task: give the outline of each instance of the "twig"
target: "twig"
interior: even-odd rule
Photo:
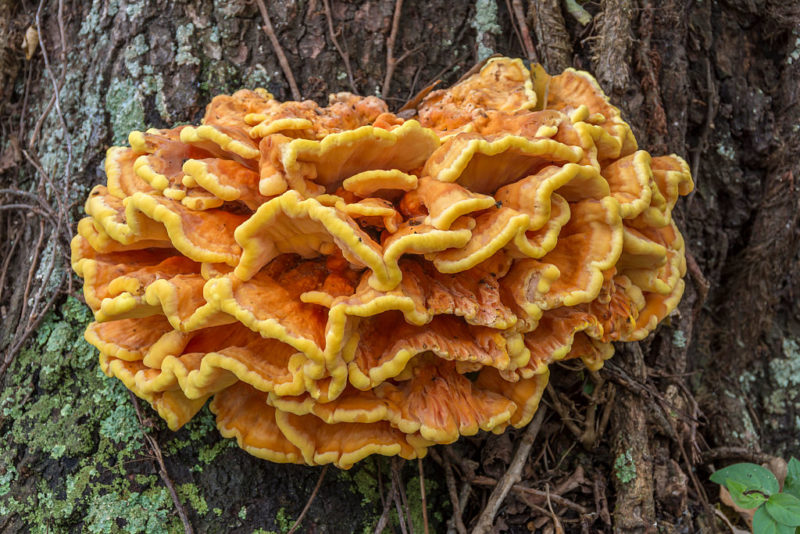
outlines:
[[[70,218],[63,204],[60,196],[56,194],[55,201],[58,218],[50,205],[46,204],[39,197],[39,202],[48,207],[46,208],[54,214],[53,218],[57,226],[55,233],[57,236],[60,231],[65,231],[64,239],[67,244],[70,242],[72,237],[70,233],[69,226]],[[49,187],[54,192],[59,190],[49,175],[44,169],[41,164],[35,156],[30,154],[27,150],[21,150],[22,154],[37,171]],[[68,185],[64,189],[68,195]],[[40,188],[43,187],[40,180]]]
[[[406,522],[406,520],[403,516],[401,508],[401,504],[406,513],[407,523],[407,530],[408,534],[413,534],[413,524],[411,518],[408,502],[404,488],[402,484],[402,477],[400,471],[400,460],[396,457],[392,457],[391,469],[392,479],[397,488],[396,496],[399,495],[399,499],[396,499],[398,513],[401,519],[401,529],[405,533],[406,529],[402,528]]]
[[[462,514],[469,499],[470,495],[473,491],[472,486],[469,481],[465,480],[462,483],[458,496],[459,503],[462,505],[461,510]],[[458,520],[461,520],[463,526],[463,521],[460,516]]]
[[[605,385],[605,381],[599,373],[590,373],[591,379],[594,385],[594,389],[590,398],[590,404],[586,410],[586,415],[584,423],[584,431],[578,439],[586,450],[592,450],[596,443],[597,438],[599,434],[596,423],[597,411],[598,406],[601,399],[601,394]]]
[[[52,96],[40,117],[38,118],[34,128],[33,133],[29,141],[28,148],[30,151],[35,147],[36,141],[39,135],[43,123],[53,106],[55,102],[55,96]]]
[[[35,194],[28,191],[21,190],[9,188],[0,189],[0,195],[4,195],[6,194],[22,196],[30,199],[35,201],[41,205],[46,209],[51,209],[50,205],[45,202],[42,198]]]
[[[424,534],[429,534],[429,529],[427,513],[427,506],[425,486],[425,482],[423,469],[422,458],[418,458],[418,467],[420,483],[420,487],[422,506],[422,514],[424,529]]]
[[[53,218],[52,214],[46,212],[37,207],[30,204],[22,203],[14,203],[10,204],[0,204],[0,211],[13,211],[11,210],[20,211],[28,211],[49,219]]]
[[[402,488],[400,478],[396,468],[397,463],[396,458],[392,458],[390,471],[392,483],[392,494],[394,503],[395,503],[398,520],[402,534],[409,534],[406,525],[405,516],[403,512],[400,494]]]
[[[149,447],[159,466],[159,474],[162,480],[169,491],[178,514],[183,524],[185,534],[193,534],[194,530],[188,518],[186,511],[177,495],[172,481],[169,476],[160,447],[154,437],[147,433],[145,430],[146,425],[137,399],[132,392],[128,392],[130,397],[138,419],[142,433]]]
[[[354,93],[358,92],[355,86],[354,79],[351,68],[348,54],[340,45],[336,37],[333,26],[333,16],[330,7],[329,0],[323,0],[328,26],[330,37],[334,45],[343,61],[348,78],[349,84]]]
[[[443,455],[447,456],[453,464],[457,466],[460,471],[460,477],[470,480],[475,476],[475,472],[479,465],[478,462],[472,462],[472,465],[469,460],[455,453],[452,448],[444,447],[443,450]]]
[[[392,504],[395,499],[395,487],[392,483],[390,492],[387,499],[384,503],[383,510],[375,529],[374,534],[381,534],[386,527],[388,523],[390,510]]]
[[[701,416],[705,418],[700,409],[698,402],[689,390],[686,384],[683,380],[676,380],[676,382],[684,394],[684,398],[688,401],[691,406],[692,412],[692,420],[689,424],[690,426],[690,441],[692,456],[692,463],[695,464],[699,463],[701,459],[700,453],[701,449],[697,441],[697,430],[699,425],[698,422]]]
[[[522,470],[525,464],[535,439],[541,427],[546,410],[541,404],[535,417],[521,437],[519,445],[508,469],[491,494],[473,530],[473,534],[482,534],[490,531],[496,515],[503,501],[512,487],[520,480]]]
[[[532,62],[538,62],[536,51],[532,41],[523,8],[521,0],[511,0],[512,8],[513,13],[517,20],[517,24],[519,28],[526,53],[527,59]]]
[[[40,220],[39,236],[34,251],[34,255],[30,265],[23,295],[23,304],[20,316],[23,320],[27,317],[29,295],[31,286],[43,247],[43,243],[45,230],[44,220]]]
[[[326,464],[322,469],[315,486],[304,507],[297,519],[287,534],[293,534],[297,529],[304,518],[310,507],[320,488],[330,464]]]
[[[515,15],[513,9],[511,5],[510,0],[505,0],[506,7],[508,12],[511,19],[511,25],[521,49],[525,50],[525,46],[522,37],[515,21]]]
[[[600,518],[606,525],[611,526],[612,524],[610,513],[608,507],[608,502],[605,492],[607,484],[602,474],[598,470],[593,477],[593,493],[595,504],[595,508]]]
[[[285,76],[289,84],[293,99],[299,102],[302,97],[297,85],[295,79],[288,61],[273,28],[268,12],[263,0],[256,0],[257,5],[261,14],[264,24],[262,28],[269,38]]]
[[[609,391],[608,398],[603,409],[601,417],[597,435],[601,436],[605,435],[605,431],[608,425],[610,415],[613,407],[616,394],[616,389],[613,384],[609,383],[608,388]]]
[[[552,517],[550,511],[535,503],[529,496],[523,494],[517,496],[527,506],[540,515],[541,516],[534,520],[532,525],[533,531],[540,532],[542,527],[548,522],[551,521]]]
[[[546,501],[549,512],[554,525],[554,527],[556,534],[563,534],[564,532],[563,526],[561,524],[558,517],[555,513],[552,506],[551,500],[551,496],[549,488],[549,484],[545,483],[546,497]]]
[[[742,447],[731,447],[725,446],[708,450],[701,453],[702,462],[707,464],[716,461],[726,459],[744,459],[756,464],[767,463],[775,458],[771,455]]]
[[[396,0],[395,7],[390,34],[386,44],[387,48],[386,55],[386,69],[382,92],[383,98],[388,96],[391,83],[395,68],[399,61],[394,58],[393,51],[399,27],[399,23],[403,4],[403,0]]]
[[[569,508],[581,514],[588,514],[589,510],[581,505],[558,495],[551,493],[550,496],[553,502],[557,505]],[[515,493],[525,494],[531,496],[539,498],[544,502],[548,496],[546,492],[518,484],[514,484],[511,488]],[[478,475],[471,479],[471,483],[478,486],[498,486],[497,480],[487,476],[482,476]]]
[[[716,516],[722,520],[730,530],[731,534],[732,533],[742,532],[742,530],[735,528],[730,521],[721,510],[715,508],[714,511]]]
[[[383,485],[382,480],[382,472],[381,465],[380,461],[376,460],[374,461],[376,468],[376,476],[378,484],[378,490],[382,506],[386,506],[386,501],[384,495]]]
[[[7,274],[10,261],[22,236],[23,232],[17,231],[11,245],[10,250],[7,252],[0,271],[0,302],[2,302],[2,295],[4,291],[5,283],[5,279]],[[11,235],[6,234],[6,240]]]
[[[412,79],[412,82],[408,94],[407,99],[410,99],[414,93],[417,84],[419,80],[419,77],[423,69],[423,65],[418,66]]]
[[[442,457],[435,449],[430,449],[431,456],[435,461],[441,465],[445,472],[445,477],[449,495],[453,512],[451,520],[453,527],[460,534],[466,534],[467,531],[462,518],[461,502],[458,493],[451,463],[447,456]]]
[[[573,442],[564,452],[561,457],[557,463],[552,469],[552,470],[557,472],[563,463],[569,456],[572,451],[577,444],[577,442]]]
[[[548,384],[546,390],[551,401],[552,406],[559,415],[562,421],[573,434],[576,438],[580,439],[583,433],[577,425],[572,420],[566,408],[561,403],[557,395],[550,384]]]
[[[51,190],[55,195],[55,205],[57,213],[53,212],[52,208],[48,207],[53,214],[53,221],[55,225],[53,232],[54,236],[62,236],[68,249],[72,236],[70,230],[70,218],[62,200],[61,195],[54,193],[58,191],[65,196],[69,196],[70,182],[71,179],[67,168],[64,187],[57,187],[36,157],[31,155],[26,150],[22,150],[22,153],[32,166],[37,170],[41,177],[39,184],[40,190],[43,186],[41,180],[44,180]],[[50,259],[50,263],[46,275],[40,279],[44,281],[49,280],[50,275],[55,265],[56,250],[54,249]],[[42,282],[35,298],[35,305],[39,301],[47,284]],[[71,276],[66,276],[69,283],[69,291],[72,289]],[[66,264],[70,263],[66,254],[64,260]],[[68,136],[69,132],[64,129],[64,134]],[[69,157],[67,164],[69,166]]]

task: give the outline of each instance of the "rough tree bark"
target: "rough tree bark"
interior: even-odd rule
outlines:
[[[800,311],[797,304],[800,194],[800,7],[781,0],[610,0],[584,4],[551,0],[523,2],[528,17],[522,29],[510,1],[405,0],[392,56],[398,60],[386,99],[396,109],[436,78],[450,83],[490,52],[525,57],[521,31],[530,33],[539,60],[552,72],[571,66],[592,71],[632,125],[640,146],[656,153],[675,152],[689,160],[698,190],[676,209],[691,257],[686,293],[678,314],[639,347],[622,349],[597,379],[598,395],[589,403],[573,370],[555,372],[555,386],[577,391],[572,408],[580,421],[608,406],[611,421],[589,454],[573,451],[574,438],[556,416],[542,430],[552,451],[534,452],[522,479],[540,490],[562,470],[584,469],[590,480],[571,486],[584,489],[597,512],[582,519],[584,528],[623,532],[694,531],[713,524],[704,502],[718,500],[701,453],[718,446],[744,446],[783,456],[800,453]],[[162,0],[0,0],[0,370],[0,531],[181,531],[180,511],[197,532],[288,530],[318,479],[319,469],[271,464],[251,457],[217,437],[207,410],[178,433],[169,433],[145,406],[140,420],[123,387],[97,373],[94,354],[80,337],[87,319],[68,265],[68,241],[82,201],[91,186],[103,180],[102,164],[107,147],[124,142],[128,131],[198,120],[212,95],[261,85],[283,100],[292,96],[255,2],[211,0],[169,2]],[[328,93],[346,90],[379,95],[385,85],[387,49],[396,0],[265,0],[271,21],[303,97],[324,102]],[[389,490],[389,462],[367,461],[346,474],[329,471],[301,529],[335,533],[375,528]],[[501,476],[512,449],[508,436],[465,440],[437,458],[459,457],[458,472]],[[438,464],[426,459],[427,497],[431,528],[443,530],[457,489]],[[515,532],[541,527],[547,502],[512,491],[495,527]],[[402,470],[414,523],[421,529],[416,465]],[[460,505],[465,523],[479,514],[483,489],[476,486]],[[568,532],[582,527],[575,522],[562,524]]]

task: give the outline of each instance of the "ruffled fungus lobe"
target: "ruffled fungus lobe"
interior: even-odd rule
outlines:
[[[526,425],[535,413],[553,361],[578,358],[594,371],[613,353],[612,342],[644,339],[676,307],[684,288],[684,242],[670,215],[678,198],[694,187],[686,163],[676,155],[653,157],[638,148],[630,129],[589,74],[571,70],[550,78],[537,66],[535,81],[521,60],[498,58],[452,88],[433,92],[417,104],[416,116],[407,120],[391,114],[383,100],[340,93],[324,109],[312,102],[279,102],[262,89],[213,98],[201,125],[130,133],[130,147],[112,147],[106,155],[107,184],[94,187],[72,244],[74,270],[84,278],[85,298],[96,315],[85,336],[100,352],[101,368],[149,402],[174,430],[189,421],[209,398],[221,432],[252,454],[274,461],[349,466],[372,453],[420,458],[431,444],[454,442],[460,436]]]

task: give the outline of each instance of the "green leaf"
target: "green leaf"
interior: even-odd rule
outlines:
[[[784,484],[784,492],[790,493],[796,497],[800,498],[800,461],[796,458],[792,457],[789,461],[787,475]]]
[[[768,513],[777,521],[782,524],[794,527],[800,526],[800,499],[788,493],[781,493],[770,496],[765,506]]]
[[[753,519],[753,534],[794,534],[795,530],[794,528],[789,526],[780,524],[767,513],[764,506],[762,506],[756,510]]]
[[[767,469],[752,463],[739,463],[724,468],[717,471],[710,476],[711,481],[724,486],[727,480],[732,480],[744,484],[747,490],[760,490],[769,496],[779,492],[779,483],[773,474]]]
[[[725,480],[725,486],[728,490],[734,503],[741,508],[749,510],[757,507],[767,501],[767,496],[757,490],[750,490],[742,483],[729,479]]]

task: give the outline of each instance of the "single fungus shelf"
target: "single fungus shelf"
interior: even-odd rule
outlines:
[[[421,457],[432,444],[450,443],[462,436],[526,425],[535,413],[553,361],[578,359],[595,371],[614,353],[612,342],[642,340],[675,308],[684,290],[684,242],[670,215],[678,199],[694,187],[686,162],[675,154],[655,157],[639,149],[630,129],[588,73],[572,70],[550,77],[537,66],[533,76],[520,59],[496,58],[458,85],[426,95],[409,119],[390,113],[384,100],[343,93],[331,95],[327,108],[311,102],[280,102],[261,89],[214,97],[200,125],[130,133],[129,147],[111,147],[106,156],[107,183],[93,188],[72,244],[72,266],[83,279],[86,301],[96,316],[85,337],[100,350],[100,367],[154,407],[173,430],[183,426],[210,399],[221,435],[235,438],[247,452],[272,461],[349,466],[371,454]]]

